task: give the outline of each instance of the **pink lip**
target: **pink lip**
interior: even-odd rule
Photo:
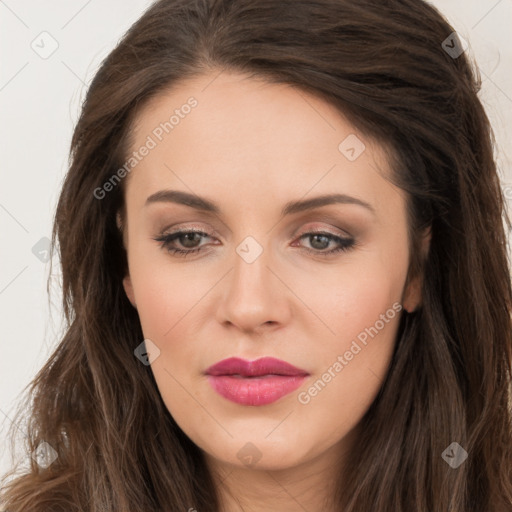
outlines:
[[[265,405],[276,401],[299,387],[305,380],[309,373],[284,361],[269,357],[265,357],[254,361],[249,361],[238,358],[228,358],[208,368],[205,373],[212,388],[222,396],[236,403],[247,405]]]

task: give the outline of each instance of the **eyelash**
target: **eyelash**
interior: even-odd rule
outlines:
[[[307,248],[303,248],[306,252],[318,256],[327,257],[342,252],[347,252],[355,247],[356,243],[355,239],[340,237],[331,233],[319,231],[305,233],[298,238],[300,239],[316,235],[324,236],[329,238],[329,242],[333,241],[337,242],[341,245],[334,249],[328,251],[324,251]],[[182,236],[187,234],[196,233],[202,235],[213,236],[202,231],[188,230],[185,231],[179,231],[169,234],[163,234],[153,239],[158,242],[160,242],[161,247],[165,249],[170,253],[176,256],[182,257],[186,257],[192,254],[197,253],[203,250],[201,246],[197,248],[185,250],[174,247],[170,244]]]

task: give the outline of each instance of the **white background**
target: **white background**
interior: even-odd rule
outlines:
[[[61,296],[57,287],[60,271],[58,261],[54,261],[53,307],[49,306],[46,288],[49,266],[34,255],[32,249],[44,237],[50,238],[53,216],[62,180],[67,168],[70,139],[87,87],[103,59],[113,48],[122,35],[150,4],[151,0],[83,0],[43,2],[32,0],[0,0],[0,139],[1,143],[0,180],[0,305],[2,330],[0,368],[0,474],[10,467],[5,438],[19,394],[35,375],[57,343],[62,333]],[[512,201],[512,79],[512,40],[510,34],[512,23],[512,0],[437,0],[432,3],[444,13],[457,31],[470,45],[469,52],[477,61],[483,80],[482,100],[492,121],[497,139],[498,162],[507,196]],[[47,59],[41,58],[31,47],[46,37],[45,48],[50,48],[50,36],[39,36],[45,30],[58,42],[58,49]]]

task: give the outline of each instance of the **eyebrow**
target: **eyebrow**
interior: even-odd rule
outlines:
[[[281,212],[281,216],[293,214],[327,205],[336,204],[352,204],[361,206],[367,209],[375,215],[376,212],[372,205],[360,199],[343,194],[327,194],[304,200],[292,201],[286,203]],[[162,202],[170,202],[187,206],[195,209],[220,215],[221,211],[219,206],[212,201],[200,196],[183,191],[173,190],[161,190],[147,197],[145,206],[155,203]]]

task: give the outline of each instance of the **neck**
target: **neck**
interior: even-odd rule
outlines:
[[[266,467],[261,460],[252,466],[231,464],[205,454],[219,493],[220,503],[219,512],[295,512],[299,511],[318,512],[339,512],[339,507],[331,501],[342,469],[342,461],[347,439],[345,438],[337,445],[330,447],[312,459],[308,459],[289,467]]]

